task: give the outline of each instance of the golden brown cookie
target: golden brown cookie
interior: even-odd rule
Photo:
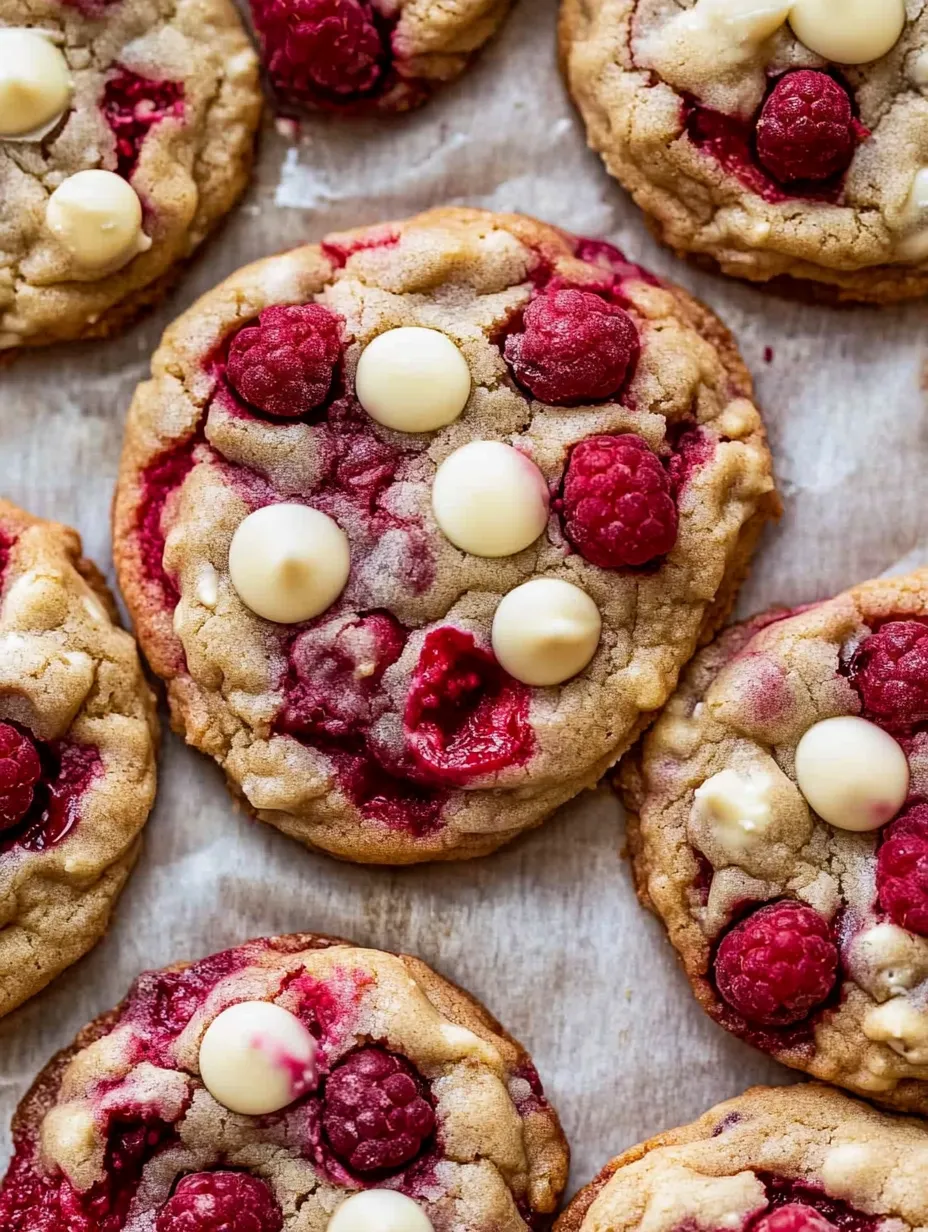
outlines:
[[[526,218],[447,208],[402,222],[339,236],[247,266],[202,299],[168,330],[131,408],[115,507],[114,543],[121,586],[151,666],[166,681],[174,723],[190,742],[215,758],[255,815],[305,842],[358,861],[404,863],[489,853],[595,782],[624,751],[671,691],[681,666],[729,609],[763,524],[777,509],[765,437],[749,379],[729,334],[708,310],[599,242],[578,239]]]
[[[726,274],[761,282],[781,278],[812,281],[835,298],[882,303],[925,294],[928,278],[928,9],[905,1],[758,0],[563,0],[560,24],[562,60],[569,88],[586,124],[589,142],[651,221],[658,236],[676,252],[713,260]]]
[[[798,1069],[907,1111],[928,1111],[928,570],[869,583],[797,612],[775,612],[729,630],[694,659],[661,718],[619,771],[629,809],[635,873],[641,897],[663,919],[701,1004],[722,1026]]]
[[[0,8],[0,257],[0,352],[65,340],[108,335],[163,293],[176,269],[234,204],[246,185],[261,107],[257,60],[232,0],[65,0],[6,0]]]
[[[34,518],[0,500],[0,1016],[12,1010],[84,954],[103,936],[116,900],[138,855],[141,833],[154,799],[157,727],[153,697],[144,679],[133,639],[118,626],[115,605],[98,570],[81,556],[81,541],[74,530]]]
[[[497,1227],[509,1232],[544,1226],[553,1215],[567,1179],[568,1147],[529,1057],[478,1002],[414,958],[364,949],[331,938],[300,934],[254,941],[198,962],[141,975],[120,1007],[91,1024],[41,1074],[14,1118],[15,1154],[0,1193],[0,1222],[7,1232],[67,1232],[105,1226],[109,1232],[210,1232],[235,1226],[253,1232],[323,1232],[328,1227],[424,1229]]]

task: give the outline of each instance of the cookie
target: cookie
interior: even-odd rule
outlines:
[[[249,265],[203,298],[168,330],[130,410],[115,506],[114,543],[120,583],[149,663],[166,682],[174,723],[188,741],[214,757],[253,813],[307,843],[358,861],[405,863],[488,853],[597,781],[666,698],[683,663],[729,607],[763,523],[776,510],[769,456],[747,373],[722,324],[683,292],[653,278],[599,241],[578,240],[527,218],[442,208],[407,221],[348,233]]]
[[[118,626],[115,605],[97,568],[81,557],[81,541],[74,530],[34,518],[0,500],[0,921],[0,1017],[17,1007],[94,946],[105,931],[116,900],[138,855],[142,830],[154,799],[157,726],[153,696],[144,679],[133,639]]]
[[[529,1057],[480,1004],[415,958],[360,948],[331,938],[302,934],[254,941],[197,962],[141,975],[120,1007],[91,1024],[41,1074],[14,1119],[15,1154],[0,1192],[0,1224],[8,1232],[68,1232],[105,1226],[108,1232],[214,1232],[233,1227],[251,1232],[365,1232],[367,1228],[414,1232],[445,1228],[522,1230],[548,1224],[567,1180],[568,1147]]]
[[[311,109],[346,114],[403,112],[422,104],[436,88],[460,75],[477,52],[496,33],[508,14],[512,0],[456,0],[451,4],[436,4],[428,0],[250,0],[253,21],[260,43],[268,82],[279,110],[294,116]]]
[[[0,351],[110,334],[162,295],[178,267],[233,205],[246,186],[261,107],[257,60],[232,0],[121,0],[117,4],[94,0],[6,0],[0,23]]]
[[[829,298],[891,303],[928,291],[928,9],[899,0],[847,0],[839,5],[830,0],[561,0],[561,55],[569,88],[585,122],[590,144],[648,217],[660,239],[678,252],[709,260],[727,274],[755,281],[799,279]]]
[[[905,1111],[928,1112],[928,658],[928,570],[904,577],[869,582],[809,608],[771,613],[728,631],[695,658],[661,718],[619,773],[629,807],[635,873],[641,897],[663,919],[700,1003],[721,1025],[787,1064]]]
[[[890,1117],[824,1086],[812,1084],[777,1088],[756,1088],[715,1108],[689,1126],[670,1131],[632,1149],[610,1162],[590,1184],[579,1192],[556,1223],[556,1232],[619,1232],[645,1227],[650,1232],[669,1232],[682,1227],[713,1229],[743,1228],[755,1232],[870,1232],[879,1226],[908,1229],[924,1226],[928,1215],[928,1200],[922,1180],[928,1134],[922,1121]]]

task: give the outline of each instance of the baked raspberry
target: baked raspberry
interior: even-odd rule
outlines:
[[[587,561],[604,568],[645,565],[672,550],[676,541],[679,521],[668,475],[657,456],[634,434],[594,436],[578,443],[571,452],[564,479],[561,499],[556,505],[561,511],[564,533],[572,545]]]
[[[0,833],[15,826],[25,817],[33,802],[35,787],[41,776],[42,768],[37,749],[28,736],[9,724],[0,722]]]
[[[640,352],[639,332],[626,310],[593,293],[574,289],[558,289],[538,296],[524,312],[522,332],[511,334],[506,340],[504,353],[518,381],[540,400],[556,405],[603,400],[616,395],[632,373]]]
[[[838,952],[826,921],[812,908],[799,903],[784,901],[763,907],[732,929],[719,945],[715,960],[715,974],[718,991],[726,1002],[749,1022],[775,1026],[785,1026],[801,1021],[828,998],[835,984],[838,964]]]
[[[371,4],[364,0],[251,0],[254,22],[261,39],[269,78],[282,101],[298,106],[310,106],[325,102],[346,102],[375,90],[389,65],[389,51],[379,30]]]
[[[790,184],[799,181],[824,181],[846,170],[853,157],[856,141],[853,110],[847,91],[827,73],[813,70],[798,70],[782,76],[765,102],[756,126],[757,157],[769,173],[781,183]]]
[[[282,730],[303,734],[318,734],[338,738],[360,732],[367,728],[375,716],[373,712],[383,674],[401,655],[406,639],[405,631],[389,613],[375,612],[351,621],[313,628],[297,636],[290,651],[292,678],[288,685],[286,702],[281,718]]]
[[[307,413],[322,403],[331,389],[335,369],[341,354],[341,323],[336,316],[319,304],[273,306],[260,313],[258,324],[243,328],[233,339],[229,349],[226,373],[231,384],[246,401],[269,415],[282,418],[294,418]]]
[[[762,1216],[753,1226],[753,1232],[835,1232],[836,1225],[832,1223],[813,1207],[798,1202],[785,1205]]]
[[[351,1055],[332,1071],[326,1082],[323,1105],[322,1124],[333,1151],[346,1165],[359,1172],[380,1171],[399,1168],[416,1157],[435,1128],[434,1112],[428,1100],[426,1084],[406,1060],[375,1047],[367,1047]]]
[[[263,1181],[245,1173],[219,1171],[194,1173],[183,1178],[166,1204],[158,1213],[155,1224],[156,1232],[281,1232],[283,1225],[282,1212],[269,1186]]]
[[[427,634],[409,690],[404,718],[408,746],[419,766],[431,781],[462,784],[477,776],[493,773],[528,760],[535,740],[528,719],[529,690],[504,672],[492,653],[478,646],[472,635],[448,625]]]
[[[128,178],[137,164],[143,142],[153,126],[168,117],[182,117],[184,113],[183,86],[178,81],[149,79],[125,68],[120,68],[105,84],[101,105],[105,117],[116,138],[117,171]]]
[[[880,906],[898,926],[922,936],[928,936],[928,804],[918,804],[909,809],[887,827],[878,853],[877,870],[877,885]]]
[[[885,727],[895,730],[904,730],[914,724],[928,720],[928,624],[913,620],[888,622],[863,642],[851,660],[850,671],[851,678],[861,697],[866,715]]]

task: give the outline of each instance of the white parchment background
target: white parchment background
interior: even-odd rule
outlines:
[[[928,309],[830,310],[799,305],[682,265],[652,243],[636,211],[589,151],[555,68],[555,0],[521,0],[502,35],[468,76],[410,118],[354,123],[317,119],[306,124],[299,144],[287,144],[268,125],[260,152],[259,175],[245,204],[187,272],[173,297],[121,340],[46,351],[0,372],[0,491],[32,512],[72,523],[83,533],[86,549],[112,576],[108,516],[126,406],[164,326],[199,294],[246,261],[340,228],[402,216],[448,201],[530,212],[579,233],[608,236],[635,259],[677,279],[717,309],[736,333],[757,379],[786,503],[786,517],[764,542],[740,611],[815,599],[868,576],[918,563],[924,546],[927,450],[922,372]],[[540,830],[485,861],[401,871],[356,869],[314,854],[234,813],[216,768],[168,734],[162,753],[160,793],[141,862],[121,903],[111,935],[94,953],[0,1025],[0,1164],[6,1160],[8,1118],[37,1070],[84,1023],[117,1002],[140,969],[197,957],[264,932],[312,929],[418,954],[478,996],[530,1048],[575,1152],[572,1190],[623,1147],[692,1117],[755,1081],[788,1081],[789,1073],[722,1033],[695,1006],[659,926],[636,905],[627,868],[616,855],[622,837],[618,806],[605,790],[569,805]]]

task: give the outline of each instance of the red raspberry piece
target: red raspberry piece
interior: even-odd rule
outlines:
[[[323,1127],[334,1152],[347,1165],[360,1173],[398,1168],[414,1159],[435,1127],[434,1111],[428,1101],[425,1083],[407,1061],[375,1047],[366,1047],[352,1054],[329,1075],[325,1088],[322,1119]]]
[[[797,181],[824,181],[846,170],[852,159],[856,143],[854,116],[848,92],[828,74],[813,70],[797,70],[781,77],[762,108],[756,127],[757,157],[769,173],[781,183],[788,184]]]
[[[252,0],[252,14],[262,42],[268,74],[273,85],[283,100],[298,106],[311,106],[325,100],[345,102],[374,90],[383,76],[389,63],[389,52],[377,26],[371,4],[364,0]]]
[[[901,730],[928,719],[928,625],[914,620],[888,622],[863,642],[851,660],[851,678],[861,696],[866,713],[887,728]]]
[[[120,68],[105,84],[101,105],[105,117],[116,138],[117,168],[119,174],[127,178],[136,166],[143,143],[153,125],[168,117],[182,117],[184,113],[183,85],[178,81],[150,79],[125,68]]]
[[[879,849],[877,865],[877,886],[880,905],[893,921],[901,927],[922,936],[928,936],[928,804],[914,806],[890,824],[884,832],[884,840]]]
[[[835,1232],[835,1225],[814,1208],[799,1202],[783,1206],[761,1217],[753,1226],[753,1232]]]
[[[28,736],[9,724],[0,722],[0,833],[15,826],[24,818],[32,804],[35,786],[41,777],[42,769],[38,753],[35,746]]]
[[[245,1173],[217,1171],[192,1174],[181,1179],[172,1196],[156,1216],[155,1232],[280,1232],[283,1227],[282,1212],[269,1186],[263,1181]]]
[[[562,289],[539,295],[524,312],[522,332],[511,334],[505,342],[505,355],[518,381],[540,400],[556,405],[603,400],[617,394],[632,372],[640,351],[638,331],[631,317],[620,307],[590,292],[574,289]]]
[[[585,559],[603,568],[643,565],[669,552],[677,541],[678,517],[669,477],[657,456],[634,434],[594,436],[578,443],[571,451],[559,504],[566,538]]]
[[[838,952],[826,921],[810,907],[794,902],[779,902],[761,908],[730,931],[720,944],[715,960],[715,977],[720,994],[729,1005],[751,1023],[778,1026],[793,1024],[807,1017],[811,1011],[827,999],[835,984],[838,964]]]
[[[260,313],[258,324],[241,329],[230,345],[226,372],[230,383],[245,400],[266,413],[275,417],[292,418],[305,414],[322,403],[331,389],[335,368],[341,356],[341,331],[339,319],[325,308],[316,304],[271,307]]]

